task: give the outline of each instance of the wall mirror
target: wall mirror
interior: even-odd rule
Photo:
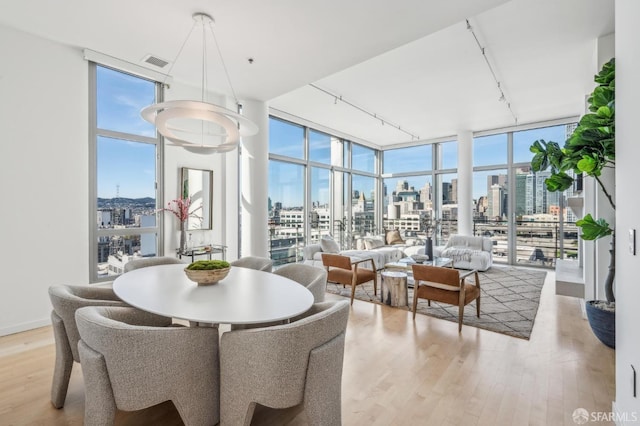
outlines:
[[[195,169],[183,167],[181,170],[181,178],[182,198],[191,198],[191,204],[189,210],[191,213],[186,223],[186,230],[208,230],[212,228],[213,170],[207,170]]]

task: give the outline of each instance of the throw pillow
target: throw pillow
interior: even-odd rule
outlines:
[[[386,232],[386,241],[387,245],[399,244],[403,244],[404,240],[401,238],[399,230],[392,230]]]
[[[328,235],[323,235],[320,241],[320,244],[323,252],[328,253],[339,253],[340,249],[339,244],[334,240],[332,236]]]
[[[381,240],[376,238],[365,238],[365,249],[370,250],[384,246],[384,241]]]

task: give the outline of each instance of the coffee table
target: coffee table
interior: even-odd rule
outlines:
[[[417,264],[421,264],[433,266],[445,267],[449,267],[453,268],[453,261],[451,258],[443,257],[436,257],[432,260],[428,260],[417,262],[411,257],[401,258],[398,262],[391,262],[384,265],[385,270],[406,272],[408,276],[407,283],[409,288],[414,286],[412,265]]]
[[[432,266],[447,267],[453,267],[453,261],[451,258],[443,257],[436,257],[432,260],[417,262],[411,257],[401,258],[398,262],[391,262],[384,265],[385,269],[394,270],[405,271],[412,272],[412,265],[417,264],[423,264]]]

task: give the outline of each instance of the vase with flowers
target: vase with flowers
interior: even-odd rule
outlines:
[[[180,232],[180,239],[179,250],[183,253],[186,249],[186,240],[187,222],[190,217],[197,217],[197,211],[202,207],[200,206],[194,209],[191,208],[191,199],[188,197],[180,197],[180,198],[169,201],[166,208],[160,209],[162,211],[168,212],[174,215],[179,220]]]

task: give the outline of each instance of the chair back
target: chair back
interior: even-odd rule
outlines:
[[[341,380],[344,349],[344,339],[349,313],[349,302],[341,300],[314,304],[302,319],[283,325],[227,332],[222,335],[220,346],[221,383],[222,395],[221,406],[224,421],[225,403],[233,404],[234,399],[239,395],[253,394],[253,400],[273,406],[286,407],[298,404],[304,395],[306,386],[320,386],[324,383]]]
[[[272,271],[273,261],[268,258],[253,256],[246,256],[229,263],[233,266],[243,267],[256,270],[270,272]]]
[[[327,267],[334,267],[348,270],[352,270],[351,259],[347,256],[340,255],[334,254],[327,254],[323,253],[322,256],[323,265]]]
[[[457,287],[450,290],[453,290],[459,289],[461,284],[458,270],[451,268],[439,267],[427,265],[415,264],[412,266],[414,278],[417,281],[424,281],[427,283],[444,284],[448,286]],[[439,286],[437,287],[444,288]]]
[[[127,262],[124,266],[124,273],[137,269],[147,267],[160,265],[171,264],[180,264],[184,263],[180,259],[172,257],[165,256],[163,257],[147,257],[134,259]]]
[[[118,409],[127,411],[138,410],[169,400],[173,400],[186,424],[191,424],[184,418],[188,404],[202,402],[209,412],[198,413],[208,420],[199,424],[217,424],[218,391],[219,387],[218,376],[218,329],[213,327],[169,327],[171,319],[129,307],[88,307],[77,310],[76,319],[81,339],[79,346],[87,392],[102,388],[101,401],[113,398]],[[102,361],[89,363],[85,372],[85,359]]]
[[[128,306],[118,298],[111,288],[98,287],[92,286],[77,286],[59,285],[49,287],[49,295],[53,308],[53,315],[57,315],[62,321],[67,340],[75,362],[80,362],[77,348],[80,337],[75,319],[76,310],[82,307],[91,306]]]
[[[311,291],[314,297],[314,303],[323,302],[325,298],[327,275],[327,271],[319,267],[303,264],[288,264],[281,267],[274,272],[275,274],[286,277],[299,283]]]

